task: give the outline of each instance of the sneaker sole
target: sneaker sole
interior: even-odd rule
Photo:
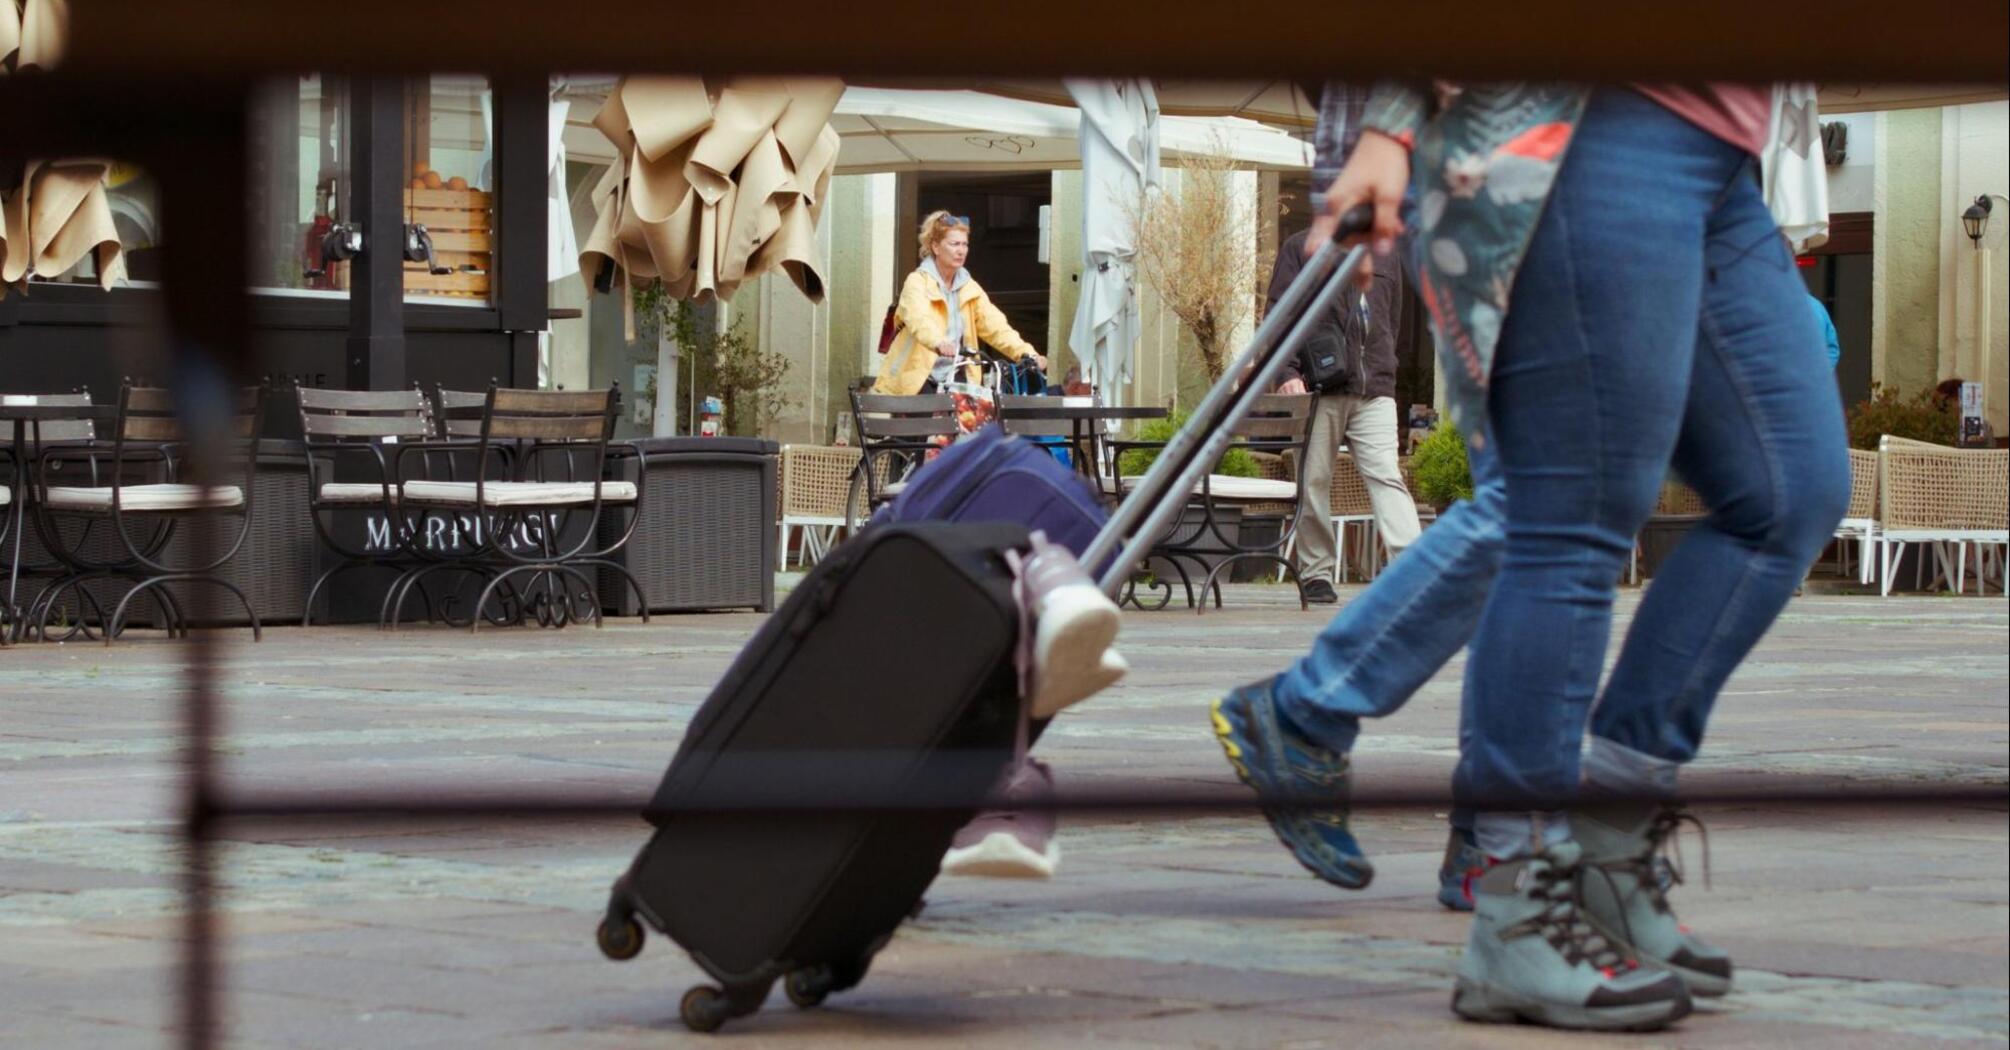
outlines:
[[[1484,1023],[1511,1023],[1522,1021],[1562,1029],[1617,1031],[1650,1031],[1662,1029],[1687,1016],[1694,1007],[1687,997],[1643,1004],[1597,1008],[1549,1003],[1529,998],[1496,986],[1460,977],[1457,982],[1451,1004],[1455,1013],[1469,1020]]]
[[[972,846],[952,849],[945,854],[940,871],[945,875],[976,877],[1038,879],[1051,878],[1058,866],[1060,852],[1058,842],[1050,839],[1044,852],[1031,849],[1009,832],[999,831],[990,834]]]
[[[1210,707],[1210,717],[1215,735],[1228,761],[1243,784],[1260,795],[1263,791],[1255,782],[1249,770],[1241,748],[1234,740],[1234,729],[1221,709],[1222,699],[1216,699]],[[1323,882],[1351,890],[1364,889],[1372,883],[1374,868],[1364,859],[1359,865],[1360,874],[1357,881],[1336,881],[1300,854],[1298,848],[1279,831],[1268,810],[1265,813],[1266,822],[1279,842],[1303,868]]]

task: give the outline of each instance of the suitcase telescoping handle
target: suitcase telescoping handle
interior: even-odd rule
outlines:
[[[1248,415],[1258,398],[1274,384],[1284,365],[1314,328],[1316,318],[1328,312],[1367,256],[1364,244],[1342,250],[1336,239],[1367,232],[1372,225],[1373,209],[1364,203],[1342,215],[1335,240],[1322,245],[1282,295],[1242,352],[1238,354],[1193,412],[1187,425],[1179,429],[1079,560],[1088,567],[1108,563],[1098,584],[1114,599],[1156,537],[1182,509],[1187,498],[1227,447],[1233,425]],[[1121,544],[1121,555],[1108,560]]]

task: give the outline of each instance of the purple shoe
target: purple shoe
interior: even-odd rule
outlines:
[[[1055,837],[1055,818],[1052,809],[1043,807],[982,812],[958,832],[942,861],[941,874],[999,878],[1050,878],[1059,862],[1059,847]],[[1052,775],[1045,763],[1028,758],[1009,773],[1005,794],[1009,800],[1031,802],[1050,800],[1054,795]]]

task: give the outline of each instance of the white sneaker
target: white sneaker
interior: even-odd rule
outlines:
[[[1033,554],[1023,563],[1023,579],[1035,616],[1031,713],[1035,719],[1047,718],[1115,683],[1129,668],[1119,655],[1113,660],[1105,658],[1122,625],[1119,610],[1086,575],[1065,548],[1049,543],[1036,534]]]

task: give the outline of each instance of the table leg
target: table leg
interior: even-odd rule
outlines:
[[[13,443],[11,448],[15,461],[14,476],[11,480],[11,497],[9,507],[11,552],[5,610],[7,622],[4,628],[9,642],[19,639],[22,629],[22,611],[17,603],[18,580],[21,559],[22,533],[25,526],[25,491],[23,483],[27,469],[22,457],[25,446],[26,419],[15,419],[13,429]]]

